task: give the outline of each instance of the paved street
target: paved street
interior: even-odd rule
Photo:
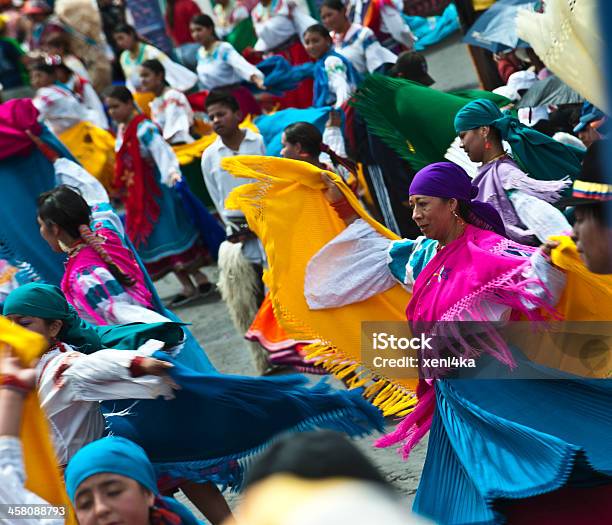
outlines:
[[[192,323],[192,331],[203,346],[213,363],[221,372],[248,375],[254,375],[254,369],[248,348],[241,335],[237,333],[232,324],[225,306],[217,296],[196,304],[177,309],[177,314],[186,322]],[[477,88],[478,84],[470,57],[457,36],[426,52],[431,76],[437,81],[433,87],[443,90]],[[417,446],[408,461],[403,461],[394,449],[375,449],[372,445],[374,437],[370,436],[357,442],[360,447],[384,473],[388,478],[406,498],[406,504],[409,509],[416,490],[426,451],[426,441]],[[172,276],[158,283],[158,289],[162,298],[170,298],[178,289],[178,284]],[[208,268],[207,272],[212,281],[217,279],[217,268]],[[234,507],[238,496],[229,495],[230,503]],[[389,421],[388,428],[392,427],[394,421]],[[319,379],[313,375],[313,380]]]

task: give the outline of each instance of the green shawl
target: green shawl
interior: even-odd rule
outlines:
[[[371,75],[366,78],[355,96],[354,106],[365,121],[370,132],[378,136],[390,147],[411,165],[414,170],[418,170],[432,163],[444,161],[444,155],[455,137],[454,118],[458,111],[470,101],[479,98],[489,98],[501,107],[511,102],[504,97],[486,91],[468,90],[452,93],[445,93],[408,80],[391,78],[380,75]]]

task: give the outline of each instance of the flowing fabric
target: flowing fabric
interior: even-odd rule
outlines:
[[[460,29],[459,19],[457,9],[454,3],[450,3],[444,10],[441,15],[437,16],[429,17],[403,15],[404,19],[417,39],[414,45],[414,51],[421,51],[430,46],[442,41]]]
[[[315,64],[311,62],[307,62],[303,64],[293,65],[284,57],[279,55],[274,55],[257,64],[257,68],[265,75],[265,81],[266,91],[280,96],[285,92],[297,89],[302,81],[313,76],[314,72]]]
[[[455,116],[454,126],[457,133],[474,129],[483,126],[493,126],[500,132],[501,138],[509,143],[516,159],[531,177],[540,180],[559,180],[569,175],[573,180],[580,172],[584,152],[561,143],[521,123],[515,118],[508,114],[503,114],[491,100],[479,99],[466,104]]]
[[[218,257],[219,247],[226,238],[225,232],[218,222],[195,196],[191,191],[185,181],[182,180],[174,186],[182,201],[183,207],[189,218],[199,232],[201,238],[207,246],[210,256],[216,261]]]
[[[330,107],[321,107],[304,109],[291,108],[283,110],[267,115],[261,115],[255,119],[255,123],[264,140],[267,155],[279,157],[282,148],[281,139],[283,131],[287,126],[296,122],[306,122],[315,125],[322,133],[329,116]]]
[[[156,352],[153,357],[170,362],[175,366],[168,373],[181,388],[175,392],[176,399],[168,401],[141,400],[135,409],[138,414],[137,418],[110,414],[107,419],[110,431],[115,435],[126,437],[143,447],[154,465],[158,477],[185,478],[196,482],[213,481],[223,485],[237,488],[241,485],[244,462],[282,433],[322,428],[337,430],[352,436],[359,436],[383,428],[383,420],[379,411],[361,398],[360,392],[333,391],[323,380],[311,388],[307,386],[308,380],[303,376],[288,376],[272,378],[255,378],[238,376],[198,373],[184,366],[163,352]],[[114,410],[114,402],[105,402],[105,411]]]
[[[130,122],[125,131],[122,145],[117,154],[114,185],[119,189],[127,191],[126,206],[126,230],[130,239],[137,248],[153,231],[155,222],[159,216],[160,208],[155,199],[161,197],[161,192],[155,180],[152,167],[144,160],[141,154],[139,140],[137,135],[138,125],[147,118],[143,115],[137,115]]]
[[[26,478],[25,487],[52,505],[64,505],[68,506],[69,502],[61,477],[60,471],[51,440],[51,433],[46,416],[41,408],[37,392],[34,390],[25,397],[20,433],[19,437],[22,444]],[[47,342],[42,336],[19,326],[0,316],[0,342],[10,346],[23,365],[31,367],[34,363],[47,349]],[[66,521],[66,525],[76,525],[71,512]]]
[[[152,307],[152,296],[147,286],[141,269],[131,250],[127,249],[114,231],[103,228],[96,230],[96,235],[102,238],[104,248],[113,261],[119,268],[123,272],[134,280],[134,285],[125,287],[125,291],[145,307]],[[77,281],[79,274],[93,267],[101,266],[105,264],[91,246],[85,245],[73,256],[68,259],[61,285],[62,290],[70,302],[79,304],[86,310],[87,314],[99,324],[104,325],[105,321],[87,301],[81,288]],[[72,299],[73,290],[78,296]],[[113,294],[107,291],[108,296],[112,298]]]
[[[89,122],[80,122],[60,134],[59,137],[79,163],[92,175],[101,182],[108,191],[112,190],[112,186],[114,175],[115,154],[114,149],[116,139],[107,131],[95,126]]]
[[[511,102],[504,97],[485,91],[464,91],[460,93],[444,93],[408,80],[390,78],[379,75],[371,75],[365,80],[356,94],[354,105],[372,133],[378,136],[416,170],[434,162],[442,161],[449,146],[456,136],[453,123],[454,116],[469,101],[478,98],[489,98],[501,107]]]
[[[397,381],[382,377],[375,371],[360,365],[361,332],[360,321],[365,319],[376,321],[403,320],[403,312],[410,296],[399,284],[386,292],[374,298],[331,311],[317,311],[309,309],[303,289],[307,263],[317,252],[346,227],[344,223],[324,198],[320,169],[306,162],[255,156],[239,156],[222,160],[222,166],[234,176],[252,178],[258,181],[238,187],[231,193],[226,202],[227,207],[239,209],[245,214],[250,227],[263,243],[269,265],[265,278],[270,290],[270,296],[276,317],[288,336],[296,340],[315,340],[320,342],[305,348],[308,358],[316,358],[315,363],[341,378],[354,373],[348,384],[350,388],[368,385],[364,394],[387,415],[408,414],[415,401],[412,389],[416,386],[413,381]],[[359,215],[379,232],[390,239],[398,237],[372,219],[359,204],[356,197],[337,174],[326,172],[342,192]]]
[[[234,28],[225,38],[225,40],[232,44],[235,49],[240,53],[245,49],[249,47],[253,47],[257,41],[257,37],[255,33],[251,17],[249,16],[237,24]]]
[[[2,148],[0,148],[0,161],[18,154],[22,155],[31,152],[34,147],[32,142],[25,132],[25,130],[29,130],[36,135],[41,135],[42,127],[38,120],[39,113],[32,103],[31,99],[12,99],[0,105],[0,144],[2,144]]]
[[[63,157],[74,160],[70,153],[51,132],[37,122],[37,112],[30,99],[15,99],[0,105],[0,177],[3,182],[4,199],[0,211],[0,252],[3,258],[16,267],[20,267],[25,263],[28,267],[27,272],[30,279],[42,278],[51,283],[59,284],[64,256],[53,252],[41,236],[36,219],[37,208],[36,199],[39,194],[49,190],[57,185],[53,163],[46,158],[25,134],[25,130],[29,129],[44,142]]]

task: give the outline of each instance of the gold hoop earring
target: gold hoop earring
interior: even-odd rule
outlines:
[[[460,225],[462,225],[466,222],[457,214],[456,210],[452,210],[454,211],[452,212],[455,218]]]

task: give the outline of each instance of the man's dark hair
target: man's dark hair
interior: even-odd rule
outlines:
[[[239,111],[240,107],[237,100],[231,93],[227,91],[217,90],[212,90],[208,95],[206,99],[205,106],[206,110],[214,104],[220,104],[225,106],[231,110],[235,112]]]

